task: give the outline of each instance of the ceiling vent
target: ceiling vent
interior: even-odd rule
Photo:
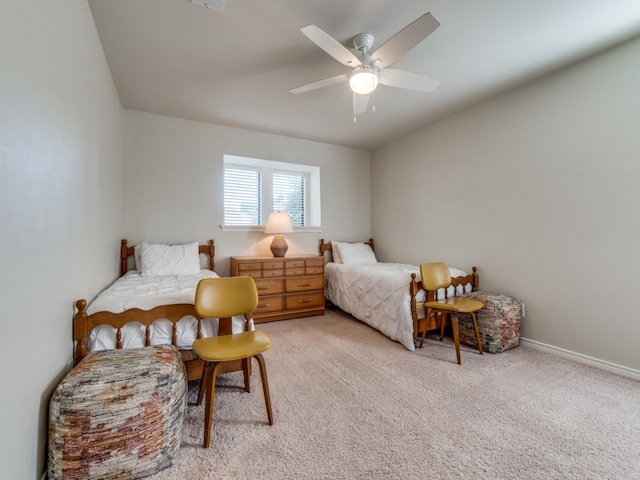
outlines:
[[[219,13],[223,13],[226,4],[226,0],[192,0],[192,2],[198,5],[206,7],[215,11]]]

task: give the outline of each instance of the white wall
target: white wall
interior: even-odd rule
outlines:
[[[214,239],[216,246],[216,271],[223,276],[229,275],[229,257],[240,255],[270,255],[269,246],[272,237],[255,232],[223,232],[219,227],[223,222],[223,155],[227,154],[311,165],[320,167],[323,231],[301,232],[286,235],[290,253],[317,253],[319,239],[336,240],[359,240],[369,237],[371,229],[370,184],[370,154],[366,151],[254,132],[135,111],[125,110],[125,232],[130,245],[143,241],[173,243]]]
[[[122,111],[86,0],[66,0],[62,2],[36,0],[3,2],[0,18],[0,269],[0,332],[0,349],[4,358],[0,365],[0,477],[8,479],[38,479],[44,471],[49,397],[72,357],[72,320],[74,300],[94,294],[115,278],[118,260],[114,257],[122,230]]]
[[[379,256],[386,260],[416,263],[439,260],[463,268],[478,265],[481,290],[502,292],[520,298],[527,306],[522,335],[533,340],[637,370],[640,366],[637,343],[640,336],[640,326],[631,307],[640,295],[637,273],[640,266],[640,134],[640,38],[574,66],[448,118],[382,148],[372,155],[373,233]]]

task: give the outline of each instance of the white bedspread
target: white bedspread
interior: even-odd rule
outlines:
[[[119,313],[132,308],[148,310],[160,305],[187,303],[194,303],[196,285],[201,279],[219,277],[215,272],[203,269],[199,274],[156,277],[143,277],[138,271],[129,271],[97,296],[86,309],[88,315],[101,311]],[[91,331],[87,340],[87,351],[111,349],[115,348],[116,329],[107,325],[101,325]],[[190,315],[182,318],[177,325],[177,347],[181,349],[190,349],[197,335],[197,319]],[[122,338],[123,348],[144,347],[145,327],[137,322],[131,322],[122,328]],[[150,328],[151,345],[171,343],[172,325],[168,319],[157,319]],[[218,328],[218,319],[203,319],[200,332],[206,337],[216,335]],[[245,322],[244,317],[234,317],[232,323],[232,332],[238,333],[244,330]]]
[[[393,263],[358,264],[343,264],[330,262],[325,265],[326,296],[333,304],[401,344],[410,351],[415,351],[413,336],[413,322],[411,314],[409,286],[412,272],[416,274],[416,280],[420,279],[419,267],[413,265]],[[467,275],[462,270],[450,268],[451,277]],[[472,286],[468,284],[457,292],[471,291]],[[417,301],[424,301],[424,290],[418,293]],[[444,294],[444,289],[437,294],[440,299]]]

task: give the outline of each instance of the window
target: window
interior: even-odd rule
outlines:
[[[304,174],[289,172],[274,172],[273,177],[273,211],[288,212],[293,226],[305,226],[305,188],[306,178]]]
[[[270,213],[276,211],[285,211],[289,213],[294,227],[320,227],[320,190],[319,167],[224,155],[224,227],[243,227],[264,226]]]
[[[224,222],[228,225],[259,225],[262,223],[261,204],[261,171],[254,169],[249,169],[241,166],[231,165],[227,165],[224,171]]]

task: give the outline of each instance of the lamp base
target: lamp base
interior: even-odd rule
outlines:
[[[284,237],[280,234],[276,234],[274,237],[270,246],[270,249],[274,257],[284,257],[288,249],[287,243]]]

